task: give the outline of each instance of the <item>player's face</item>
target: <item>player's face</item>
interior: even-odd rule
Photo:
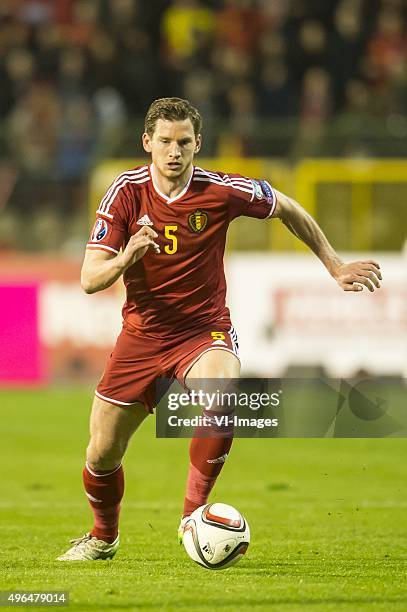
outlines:
[[[193,161],[194,155],[200,150],[201,144],[201,135],[195,136],[194,130],[191,120],[187,119],[182,121],[171,121],[158,119],[156,125],[154,133],[151,137],[146,133],[143,134],[143,145],[146,152],[151,153],[153,163],[155,167],[160,174],[168,179],[177,179],[185,174],[189,174]]]

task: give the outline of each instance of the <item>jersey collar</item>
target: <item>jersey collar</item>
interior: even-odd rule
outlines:
[[[191,174],[185,186],[181,192],[174,197],[169,197],[162,193],[159,189],[155,182],[154,177],[155,168],[154,170],[154,164],[152,163],[149,167],[150,174],[153,188],[158,195],[168,204],[172,203],[182,198],[187,192],[189,188],[194,172],[195,168],[193,165]]]

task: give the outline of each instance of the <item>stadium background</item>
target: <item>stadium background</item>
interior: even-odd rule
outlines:
[[[303,204],[317,218],[335,248],[347,258],[375,258],[381,263],[384,280],[381,291],[359,295],[342,294],[317,260],[277,222],[263,223],[241,218],[231,226],[226,259],[230,303],[234,323],[239,332],[245,374],[266,376],[365,375],[405,376],[407,368],[407,205],[407,9],[404,0],[154,0],[1,0],[0,13],[0,387],[3,438],[1,458],[8,494],[0,506],[9,528],[5,546],[13,561],[0,573],[2,588],[70,585],[70,575],[52,573],[47,565],[83,521],[83,503],[79,482],[91,392],[120,326],[121,285],[91,297],[83,294],[78,281],[83,249],[97,202],[115,174],[143,159],[140,138],[145,110],[155,97],[178,95],[190,99],[204,115],[204,146],[198,165],[267,179]],[[274,443],[272,455],[244,440],[218,490],[224,498],[247,511],[256,526],[273,507],[269,521],[278,523],[280,532],[273,531],[273,571],[280,576],[277,602],[291,610],[305,602],[337,611],[339,605],[402,609],[406,599],[399,600],[396,566],[375,557],[381,547],[399,560],[403,555],[397,538],[406,529],[401,488],[403,440],[386,447],[370,441],[330,447],[293,440]],[[139,482],[140,490],[127,492],[128,506],[139,518],[142,529],[125,513],[129,569],[120,566],[122,587],[132,589],[131,542],[144,550],[153,542],[154,569],[142,564],[135,569],[152,571],[158,584],[173,554],[167,531],[174,528],[185,475],[172,447],[162,441],[150,468],[160,470],[162,480],[148,482],[137,462],[139,450],[148,454],[154,426],[150,423],[127,460],[128,475]],[[239,602],[246,601],[246,578],[255,586],[268,577],[269,545],[254,528],[259,547],[254,555],[255,576],[242,569]],[[301,588],[296,579],[317,563],[315,555],[333,538],[335,545],[319,568],[322,586],[316,588],[312,571]],[[352,572],[363,574],[366,549],[371,557],[369,600],[352,579]],[[227,583],[216,582],[206,605],[214,607],[218,590],[226,609],[235,603]],[[85,594],[86,576],[75,575],[83,590],[78,609],[102,605],[98,595]],[[307,547],[312,564],[289,570],[287,557]],[[274,596],[263,582],[263,600],[254,591],[246,605],[271,606]],[[40,552],[36,568],[29,550],[21,554],[28,528]],[[292,535],[299,514],[308,534]],[[253,460],[266,467],[254,478],[248,467]],[[336,516],[333,529],[327,527],[321,508]],[[179,601],[176,578],[164,591]],[[356,524],[354,506],[371,510]],[[198,603],[183,593],[184,606],[198,609]],[[169,464],[175,473],[172,485],[164,474]],[[268,477],[267,467],[272,459],[277,473]],[[195,582],[206,589],[208,583],[194,573]],[[28,462],[35,466],[35,476],[25,470]],[[374,598],[380,579],[386,587]],[[114,589],[103,596],[118,601]],[[192,571],[177,555],[183,572]],[[340,548],[344,540],[352,559]],[[157,531],[144,533],[151,522]],[[53,496],[58,481],[58,503]]]
[[[6,287],[12,280],[14,295],[4,287],[2,304],[18,302],[17,280],[29,281],[38,313],[32,312],[32,325],[37,325],[29,352],[26,328],[15,329],[16,306],[3,315],[15,338],[9,354],[5,350],[0,379],[95,380],[120,325],[121,284],[108,294],[86,297],[76,282],[84,245],[98,200],[116,174],[137,163],[142,154],[140,137],[143,116],[152,98],[175,95],[187,97],[202,110],[205,123],[201,165],[266,178],[283,191],[297,198],[319,221],[336,249],[382,260],[386,282],[382,291],[372,296],[343,296],[303,245],[276,222],[266,224],[243,218],[231,226],[228,245],[229,299],[240,336],[245,373],[280,376],[291,366],[325,367],[331,376],[350,375],[362,369],[373,373],[404,374],[407,361],[405,260],[407,173],[407,71],[406,6],[399,0],[306,2],[232,0],[223,2],[107,0],[4,1],[0,9],[0,185],[0,274]],[[246,292],[248,282],[259,290]]]

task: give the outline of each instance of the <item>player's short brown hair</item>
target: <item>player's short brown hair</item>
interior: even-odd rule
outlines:
[[[182,121],[189,118],[193,126],[194,132],[196,137],[200,132],[202,127],[202,118],[198,110],[193,106],[187,100],[175,97],[161,98],[156,100],[150,105],[145,118],[145,132],[151,137],[154,132],[157,120],[160,119],[171,121]]]

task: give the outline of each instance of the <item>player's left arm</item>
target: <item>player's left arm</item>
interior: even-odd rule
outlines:
[[[310,214],[306,211],[293,199],[274,189],[277,199],[273,216],[279,218],[290,231],[307,245],[318,257],[341,288],[345,291],[361,291],[365,285],[371,292],[380,287],[382,277],[379,264],[371,260],[359,261],[347,263],[343,262],[330,244],[320,227]]]

